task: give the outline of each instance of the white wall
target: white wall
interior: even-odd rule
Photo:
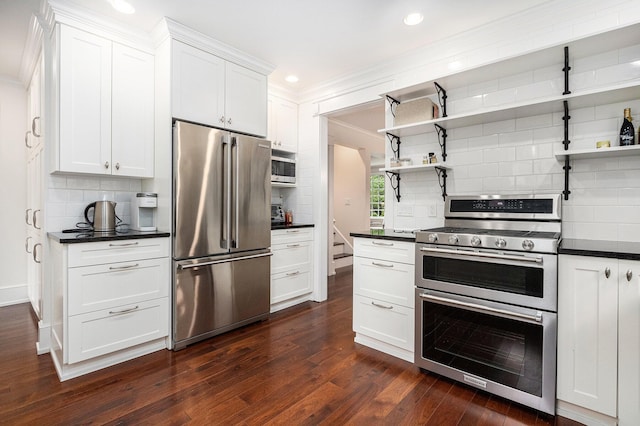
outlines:
[[[334,145],[333,150],[333,213],[336,226],[352,245],[352,238],[348,233],[355,232],[361,232],[369,228],[369,201],[368,197],[369,187],[367,164],[363,160],[361,151],[338,145]]]
[[[2,203],[0,210],[0,224],[2,231],[2,244],[0,244],[0,269],[2,273],[0,277],[0,305],[27,301],[27,255],[24,250],[26,226],[24,224],[24,216],[26,205],[26,150],[24,144],[24,132],[27,127],[26,119],[27,109],[26,91],[22,85],[17,82],[8,81],[0,79],[0,199]]]

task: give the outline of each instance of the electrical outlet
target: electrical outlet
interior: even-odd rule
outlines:
[[[434,204],[432,204],[428,206],[428,216],[431,217],[436,217],[437,215],[437,206]]]

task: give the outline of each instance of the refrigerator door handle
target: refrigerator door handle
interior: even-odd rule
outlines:
[[[239,247],[238,234],[239,213],[238,204],[238,179],[237,174],[239,173],[238,162],[238,154],[237,139],[235,136],[231,136],[231,189],[232,191],[231,196],[230,209],[231,209],[229,218],[232,222],[231,227],[231,243],[230,248],[233,249]]]
[[[227,258],[222,260],[218,260],[199,263],[188,264],[184,265],[179,263],[176,267],[180,270],[190,269],[194,268],[219,264],[251,259],[264,257],[273,256],[273,252],[267,252],[269,253],[264,253],[253,255],[239,257]]]
[[[229,152],[229,144],[225,135],[221,135],[222,149],[221,163],[223,180],[222,189],[221,218],[220,224],[221,228],[220,236],[221,234],[220,247],[224,249],[229,249],[229,220],[228,222],[230,205],[229,199],[230,189],[230,164],[228,150]]]

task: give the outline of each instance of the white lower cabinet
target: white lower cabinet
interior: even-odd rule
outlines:
[[[354,341],[411,362],[414,358],[414,329],[415,325],[414,310],[414,270],[414,244],[409,242],[395,241],[380,239],[354,238],[353,303],[353,328],[356,334]]]
[[[271,261],[271,313],[311,299],[313,288],[313,228],[294,228],[292,229],[276,230],[272,231],[272,249],[273,255]]]
[[[169,334],[169,293],[171,280],[168,237],[142,239],[64,244],[52,242],[52,257],[54,277],[54,322],[52,330],[53,349],[52,354],[60,379],[64,380],[167,347],[166,339]]]
[[[640,424],[640,366],[638,359],[640,341],[640,262],[603,258],[568,255],[559,255],[558,313],[558,336],[557,393],[559,414],[589,424],[604,424],[635,425]]]

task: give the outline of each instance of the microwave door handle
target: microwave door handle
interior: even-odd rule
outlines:
[[[434,248],[421,247],[420,252],[465,256],[484,258],[516,261],[543,264],[543,257],[531,257],[512,255],[506,255],[493,253],[469,251],[460,252],[462,251]]]
[[[457,307],[482,313],[486,313],[521,321],[523,320],[529,322],[538,324],[542,322],[542,313],[538,312],[534,315],[529,315],[502,309],[495,308],[451,299],[423,293],[419,295],[419,297],[436,303],[454,307]]]

